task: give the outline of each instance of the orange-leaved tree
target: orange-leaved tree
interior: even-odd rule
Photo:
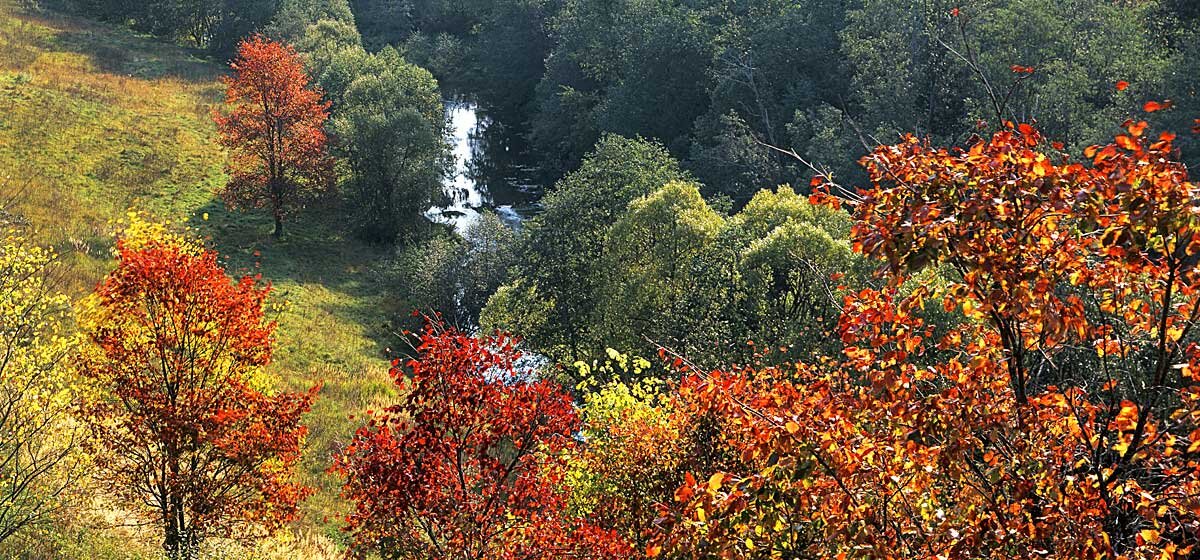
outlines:
[[[939,149],[913,137],[876,149],[864,159],[872,184],[854,205],[853,241],[858,251],[880,259],[887,286],[848,296],[838,330],[846,349],[840,358],[776,370],[690,375],[680,394],[697,411],[722,416],[728,444],[740,450],[748,468],[690,479],[679,489],[663,551],[686,557],[767,558],[785,557],[954,558],[1187,558],[1200,540],[1200,312],[1200,276],[1200,191],[1177,160],[1171,132],[1149,137],[1145,121],[1129,121],[1113,144],[1086,150],[1087,163],[1073,162],[1029,125],[1012,125],[963,149]],[[930,304],[961,315],[961,322],[938,336],[927,319]]]
[[[334,179],[333,162],[327,152],[327,137],[323,127],[328,117],[329,101],[323,101],[320,90],[310,86],[303,61],[292,47],[255,35],[240,43],[236,57],[231,63],[234,75],[224,78],[229,114],[215,113],[214,117],[221,136],[220,142],[231,149],[229,168],[230,179],[221,196],[233,207],[269,208],[274,219],[276,237],[281,236],[284,216],[331,189]]]
[[[569,492],[564,482],[567,466],[563,451],[574,445],[580,422],[569,394],[552,381],[531,379],[517,367],[516,341],[508,337],[476,338],[431,322],[421,335],[416,357],[403,364],[396,360],[390,373],[405,393],[404,401],[372,415],[337,460],[333,470],[345,477],[344,495],[355,504],[346,529],[352,534],[352,554],[366,558],[373,552],[390,559],[495,560],[582,558],[586,559],[626,558],[630,548],[615,532],[599,528],[567,514]]]
[[[118,241],[118,266],[98,286],[85,329],[94,347],[82,357],[81,372],[95,387],[81,411],[100,444],[97,461],[102,471],[100,478],[114,497],[161,531],[165,553],[172,559],[194,559],[205,537],[248,538],[273,530],[296,517],[298,503],[312,492],[293,480],[306,430],[300,418],[309,409],[317,388],[304,393],[268,393],[262,371],[270,359],[275,325],[264,316],[264,302],[270,289],[253,278],[231,279],[217,262],[217,254],[175,236],[140,237],[130,234]]]

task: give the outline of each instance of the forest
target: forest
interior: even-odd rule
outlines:
[[[1200,3],[1187,0],[27,0],[0,0],[0,557],[18,559],[181,560],[934,559],[1200,559],[1200,187],[1188,174],[1200,160]]]

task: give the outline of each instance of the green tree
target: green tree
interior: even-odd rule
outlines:
[[[279,6],[266,33],[276,39],[294,44],[301,52],[305,51],[297,45],[305,35],[308,27],[321,21],[326,20],[355,27],[355,18],[347,0],[279,0]]]
[[[476,4],[483,6],[482,18],[472,39],[476,47],[475,61],[478,66],[478,75],[472,89],[491,110],[508,117],[515,122],[522,122],[531,110],[537,84],[545,72],[544,62],[553,44],[547,26],[553,3],[546,0],[487,0]]]
[[[668,182],[687,178],[679,165],[660,144],[644,140],[611,135],[603,137],[579,169],[563,178],[543,200],[543,211],[529,222],[514,281],[523,293],[536,298],[535,308],[548,308],[546,322],[535,332],[521,332],[536,349],[563,363],[570,363],[603,350],[603,344],[592,336],[589,322],[597,304],[598,282],[605,260],[605,242],[612,224],[622,215],[631,201],[652,192]],[[502,328],[517,321],[519,317],[504,318],[494,309],[489,314],[490,326]]]
[[[653,355],[656,349],[642,337],[691,355],[693,348],[692,343],[697,332],[693,329],[692,318],[698,315],[692,305],[702,288],[695,276],[696,261],[702,257],[723,226],[723,218],[707,205],[695,184],[674,181],[630,203],[627,212],[614,223],[606,239],[598,307],[593,320],[600,332],[599,337],[611,346],[635,350],[642,355]]]
[[[408,307],[418,309],[426,314],[439,313],[447,322],[468,330],[480,324],[480,314],[486,304],[508,278],[510,268],[516,260],[517,233],[492,212],[484,212],[460,237],[447,231],[441,231],[429,238],[406,248],[397,261],[399,276],[405,279],[400,294]],[[404,323],[412,328],[420,327],[419,321],[405,319]],[[524,313],[525,309],[517,308],[513,312]]]
[[[682,7],[658,2],[630,2],[619,27],[621,46],[617,79],[608,87],[597,116],[601,130],[628,136],[640,135],[658,140],[680,157],[687,154],[690,133],[695,120],[708,110],[708,70],[711,59],[709,31],[695,16]]]
[[[458,306],[468,324],[474,325],[478,322],[479,316],[491,296],[508,280],[510,269],[515,263],[518,238],[516,232],[493,212],[487,211],[481,214],[480,218],[470,225],[465,232],[466,250],[464,269],[458,282],[461,287],[461,298]]]
[[[714,118],[710,116],[702,117],[696,129],[696,142],[692,144],[687,166],[705,185],[704,193],[709,196],[723,195],[739,203],[744,203],[759,189],[771,186],[779,175],[779,170],[769,148],[763,146],[745,121],[733,111],[728,114]]]
[[[363,33],[365,45],[374,50],[403,41],[418,25],[416,18],[419,1],[405,0],[351,0],[349,3],[353,10],[355,18],[359,21],[359,30]],[[430,6],[422,6],[424,13],[430,13]]]
[[[106,20],[129,24],[136,30],[172,40],[183,40],[220,58],[231,56],[241,40],[263,28],[277,11],[277,0],[150,0],[139,2],[116,0],[83,0],[80,4],[86,12]]]
[[[444,112],[437,82],[429,72],[406,62],[396,50],[389,47],[365,60],[359,74],[347,85],[338,113],[333,120],[332,129],[340,141],[340,148],[352,171],[351,184],[355,206],[362,219],[361,232],[367,239],[378,242],[393,242],[404,229],[411,230],[423,219],[421,215],[440,194],[448,157]]]

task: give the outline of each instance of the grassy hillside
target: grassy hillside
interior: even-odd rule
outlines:
[[[220,66],[201,60],[188,51],[135,35],[127,31],[64,15],[28,10],[12,0],[0,0],[0,196],[17,198],[19,209],[39,231],[39,240],[69,251],[69,287],[77,296],[86,293],[111,266],[112,223],[133,208],[198,229],[224,255],[231,270],[260,272],[275,285],[277,301],[288,302],[281,316],[274,372],[286,388],[302,388],[321,381],[326,385],[310,418],[311,433],[304,463],[308,482],[320,488],[295,531],[308,539],[337,538],[336,520],[344,505],[337,496],[336,481],[323,473],[331,454],[354,428],[347,416],[374,405],[390,391],[383,348],[394,340],[383,324],[400,306],[386,298],[394,281],[381,250],[355,242],[342,228],[336,207],[312,209],[289,224],[289,234],[279,243],[271,239],[267,217],[229,213],[213,193],[224,183],[224,151],[217,145],[210,113],[221,102]]]

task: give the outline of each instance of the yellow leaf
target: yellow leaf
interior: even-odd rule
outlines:
[[[964,299],[962,303],[963,311],[964,314],[969,317],[973,316],[977,310],[977,306],[972,300],[968,299]]]
[[[1156,543],[1160,538],[1159,531],[1152,529],[1146,529],[1139,532],[1139,539],[1147,543]]]
[[[718,472],[711,476],[708,482],[708,489],[710,493],[714,493],[719,490],[722,484],[724,477],[724,473]]]
[[[1172,326],[1167,328],[1167,336],[1169,341],[1173,342],[1178,341],[1181,337],[1183,332],[1183,328],[1178,326]]]
[[[794,434],[799,431],[800,427],[797,423],[793,421],[786,422],[785,428],[789,434]]]

